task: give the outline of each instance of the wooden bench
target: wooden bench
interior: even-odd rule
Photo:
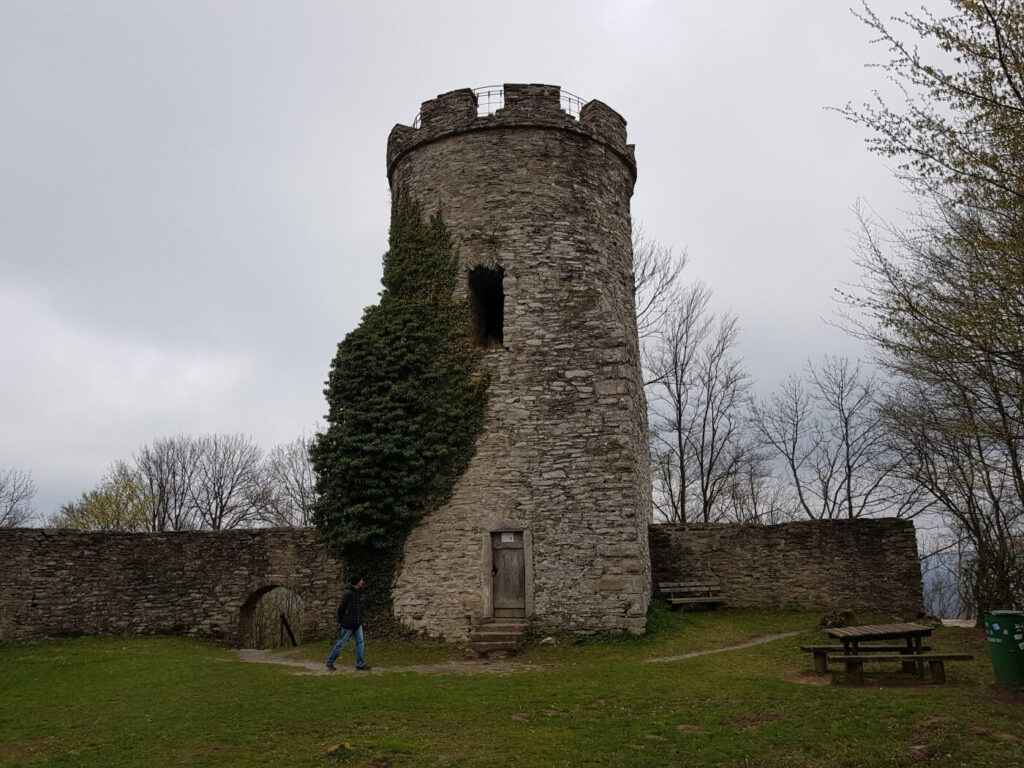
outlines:
[[[664,600],[675,610],[681,605],[694,604],[723,605],[726,601],[721,594],[719,582],[712,580],[690,580],[686,581],[673,581],[659,582],[658,587],[660,597]]]
[[[827,662],[827,654],[844,654],[846,650],[842,645],[803,645],[799,647],[801,651],[813,653],[815,672],[820,675],[828,673]],[[865,644],[858,647],[859,653],[896,653],[913,658],[915,649],[908,648],[904,645],[875,645]],[[931,650],[931,646],[921,646],[920,651],[926,652]]]
[[[863,666],[865,662],[908,662],[908,654],[871,654],[859,655],[838,655],[828,656],[828,661],[837,663],[841,662],[846,664],[846,669],[853,683],[859,685],[863,685]],[[918,665],[923,675],[923,663],[927,661],[932,681],[936,684],[944,684],[946,680],[944,665],[945,661],[966,661],[973,660],[973,654],[940,654],[922,653],[909,656]]]

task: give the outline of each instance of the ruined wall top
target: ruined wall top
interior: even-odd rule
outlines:
[[[413,126],[396,125],[388,136],[387,165],[389,180],[396,161],[413,148],[445,137],[470,131],[500,128],[543,128],[558,129],[583,135],[606,145],[624,160],[635,178],[636,168],[633,144],[627,144],[626,120],[602,101],[594,100],[584,102],[554,85],[534,84],[506,84],[501,86],[474,89],[464,88],[442,94],[422,104],[420,113]]]

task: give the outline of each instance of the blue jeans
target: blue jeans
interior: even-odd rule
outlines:
[[[326,663],[332,666],[350,636],[354,635],[355,639],[356,661],[356,667],[361,667],[365,666],[363,654],[364,650],[364,639],[362,625],[355,630],[343,628],[340,635],[329,656]]]

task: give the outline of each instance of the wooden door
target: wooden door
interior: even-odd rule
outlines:
[[[492,594],[493,616],[497,618],[525,618],[525,556],[523,531],[515,532],[495,532],[491,534],[492,550]]]

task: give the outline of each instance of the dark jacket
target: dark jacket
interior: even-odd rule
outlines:
[[[343,629],[357,629],[361,624],[359,597],[358,591],[351,585],[346,588],[338,607],[338,622]]]

